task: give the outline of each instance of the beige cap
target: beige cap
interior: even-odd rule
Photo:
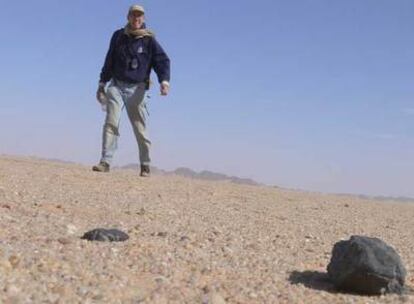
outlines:
[[[130,6],[128,14],[129,12],[129,14],[135,11],[142,12],[144,14],[145,12],[143,7],[139,5],[133,5],[131,6]]]

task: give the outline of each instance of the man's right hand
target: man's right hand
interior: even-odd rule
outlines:
[[[105,103],[105,97],[106,99],[105,90],[105,84],[100,82],[96,93],[96,98],[98,102],[102,104]]]

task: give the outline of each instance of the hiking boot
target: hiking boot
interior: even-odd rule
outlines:
[[[108,163],[101,161],[99,164],[92,167],[92,170],[98,172],[109,172],[110,168],[110,165]]]
[[[150,167],[147,165],[141,165],[141,169],[140,176],[143,177],[149,177],[150,175]]]

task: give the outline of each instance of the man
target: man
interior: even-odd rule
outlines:
[[[97,95],[98,101],[106,106],[106,117],[103,129],[102,156],[99,165],[93,166],[92,171],[109,172],[112,159],[117,147],[120,118],[123,107],[125,107],[135,135],[138,145],[141,168],[140,175],[145,177],[150,175],[150,157],[149,152],[151,143],[146,132],[146,91],[149,87],[151,68],[155,71],[159,82],[161,95],[167,95],[169,91],[170,71],[170,61],[167,55],[155,38],[153,33],[145,28],[144,7],[137,5],[132,5],[129,9],[127,17],[128,22],[125,27],[114,32],[101,74]],[[109,81],[109,86],[104,90]]]

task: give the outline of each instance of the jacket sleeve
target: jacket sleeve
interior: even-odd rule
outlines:
[[[159,83],[165,81],[169,82],[170,80],[170,60],[168,56],[160,45],[154,37],[152,40],[152,57],[151,64],[154,70],[157,75]]]
[[[104,64],[101,71],[100,76],[100,81],[101,83],[105,83],[111,80],[113,72],[114,57],[113,55],[117,38],[119,33],[118,32],[120,31],[116,31],[112,36],[110,43],[109,49],[107,52]]]

